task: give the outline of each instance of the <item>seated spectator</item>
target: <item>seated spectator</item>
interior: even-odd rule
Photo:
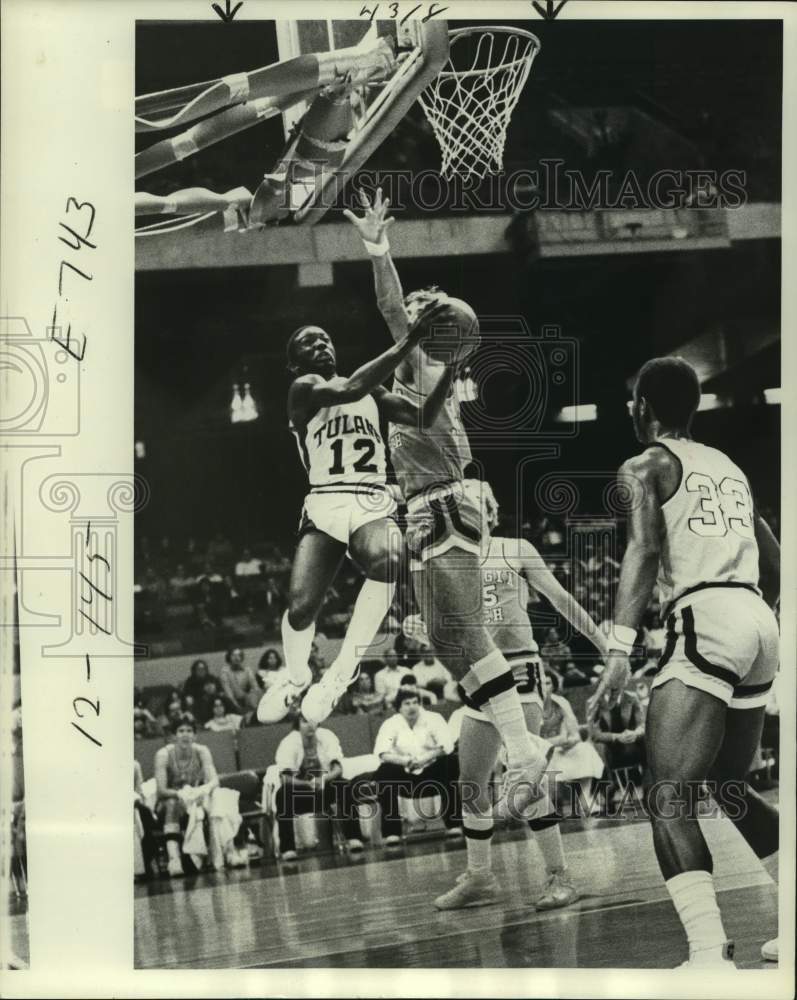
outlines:
[[[295,860],[297,856],[292,819],[297,815],[311,813],[325,817],[331,824],[333,807],[338,819],[342,824],[349,851],[360,851],[363,847],[352,785],[342,778],[343,753],[337,736],[329,730],[316,727],[300,716],[295,720],[293,731],[283,738],[276,750],[275,761],[283,782],[276,795],[276,810],[282,860]]]
[[[163,712],[157,720],[163,732],[171,732],[175,723],[185,714],[189,714],[193,717],[193,713],[187,713],[181,693],[175,689],[169,695],[166,700]]]
[[[234,707],[224,694],[220,680],[211,675],[206,679],[200,696],[196,699],[189,697],[183,699],[185,707],[191,712],[199,725],[203,726],[213,717],[213,706],[216,699],[221,698],[228,713],[234,712]]]
[[[225,663],[220,672],[221,689],[235,711],[244,716],[251,712],[256,710],[263,692],[263,687],[258,677],[251,667],[245,665],[243,651],[236,647],[229,649],[225,657]]]
[[[386,653],[384,659],[384,667],[374,674],[374,691],[384,698],[386,704],[391,703],[395,698],[401,685],[401,680],[406,670],[400,666],[398,654],[394,650]]]
[[[192,698],[192,703],[197,703],[202,697],[204,692],[206,681],[211,680],[218,681],[215,675],[211,674],[207,662],[201,659],[197,659],[191,664],[189,676],[183,684],[182,689],[182,696]]]
[[[375,692],[372,675],[363,669],[359,675],[353,689],[350,700],[354,712],[361,714],[370,714],[382,712],[385,708],[385,701],[383,696]]]
[[[646,764],[644,737],[644,714],[637,696],[626,689],[616,705],[610,707],[608,692],[604,699],[596,719],[590,723],[590,737],[594,743],[603,745],[606,753],[606,764],[611,776],[622,789],[627,785],[640,787]]]
[[[414,673],[404,673],[401,678],[400,690],[404,688],[410,688],[417,693],[423,707],[429,707],[437,704],[438,700],[437,696],[431,691],[418,685],[416,677]]]
[[[564,677],[555,669],[543,657],[542,662],[543,671],[544,675],[553,678],[556,686],[557,691],[563,689],[564,685]]]
[[[221,869],[225,862],[232,867],[241,866],[241,856],[235,849],[233,839],[240,825],[240,815],[237,824],[217,807],[213,797],[219,788],[219,780],[210,750],[206,746],[195,743],[196,723],[191,715],[183,714],[173,726],[174,741],[156,752],[154,766],[158,795],[157,808],[162,817],[168,858],[168,873],[171,878],[184,874],[182,859],[183,846],[187,853],[200,857],[207,852],[199,825],[205,810],[209,816],[210,850],[212,867]],[[185,822],[189,826],[183,831]]]
[[[436,657],[434,651],[430,646],[426,646],[423,651],[421,660],[413,666],[412,671],[419,686],[434,693],[439,698],[443,698],[445,688],[453,679],[452,674]]]
[[[169,579],[169,586],[171,597],[174,601],[180,602],[189,600],[189,593],[191,588],[196,582],[195,578],[187,573],[183,563],[179,563],[176,568],[174,575]]]
[[[561,640],[559,632],[556,628],[549,628],[546,635],[546,639],[542,646],[540,651],[541,655],[550,666],[558,672],[561,672],[566,662],[572,659],[572,652],[569,646]]]
[[[253,557],[251,552],[247,547],[242,552],[240,560],[235,564],[234,573],[235,577],[243,577],[260,576],[262,572],[262,565],[260,560]]]
[[[565,697],[561,696],[559,683],[555,677],[546,675],[543,680],[543,718],[539,736],[548,740],[555,749],[549,765],[549,772],[555,775],[556,782],[579,785],[581,801],[587,802],[593,779],[600,778],[604,770],[603,762],[592,744],[581,739],[578,721],[572,707]]]
[[[584,686],[590,684],[590,678],[583,670],[579,668],[573,660],[569,660],[564,667],[562,678],[564,687],[568,687]]]
[[[134,739],[141,739],[156,738],[163,735],[163,728],[149,710],[136,707],[134,710]]]
[[[283,677],[286,669],[283,662],[282,658],[277,650],[273,647],[265,650],[260,659],[258,664],[257,673],[261,683],[266,691],[275,683]]]
[[[139,734],[136,738],[148,738],[159,737],[163,735],[163,729],[158,720],[146,706],[141,692],[136,688],[134,691],[134,731]]]
[[[415,664],[419,661],[426,645],[426,640],[418,636],[405,634],[402,623],[401,632],[395,637],[393,649],[399,657],[401,665],[410,670],[414,668]]]
[[[443,818],[447,829],[453,830],[461,825],[458,788],[458,764],[453,752],[453,745],[447,724],[441,715],[423,710],[417,691],[410,688],[401,688],[395,698],[396,714],[383,722],[376,737],[374,752],[380,759],[380,764],[374,776],[380,805],[382,834],[387,845],[400,844],[401,822],[397,797],[416,798],[440,795],[443,808]]]
[[[236,731],[240,728],[243,716],[227,712],[227,705],[224,698],[220,696],[216,696],[212,702],[212,717],[205,723],[204,728],[214,732]]]

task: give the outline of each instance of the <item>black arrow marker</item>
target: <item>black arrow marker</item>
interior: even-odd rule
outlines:
[[[557,5],[554,0],[546,0],[545,7],[536,0],[533,0],[533,6],[543,19],[551,20],[556,18],[568,0],[561,0]]]
[[[230,4],[230,0],[225,0],[226,7],[226,11],[221,8],[219,4],[213,3],[212,6],[214,10],[223,21],[230,23],[233,19],[240,8],[243,4],[243,2],[237,3],[235,7],[231,9]]]

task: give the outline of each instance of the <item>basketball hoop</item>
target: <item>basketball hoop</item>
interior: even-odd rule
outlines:
[[[488,172],[499,172],[503,166],[503,155],[508,125],[535,57],[542,47],[536,36],[526,30],[505,26],[482,26],[457,29],[449,32],[449,58],[442,70],[420,96],[419,100],[439,142],[442,153],[441,174],[447,178],[457,175],[481,178]]]

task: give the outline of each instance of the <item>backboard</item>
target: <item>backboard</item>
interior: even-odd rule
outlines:
[[[280,61],[301,55],[335,51],[340,49],[371,45],[381,36],[390,37],[396,44],[397,50],[409,52],[422,46],[420,22],[410,21],[400,28],[394,20],[330,20],[318,20],[276,21],[277,44]],[[308,104],[302,103],[289,109],[283,116],[286,140],[290,135],[292,128],[306,110]],[[369,100],[375,99],[375,95],[369,95]]]
[[[448,55],[448,27],[445,21],[408,20],[403,25],[393,20],[309,20],[276,22],[278,48],[280,60],[356,47],[370,49],[383,37],[391,42],[396,54],[396,69],[385,81],[369,84],[357,90],[355,123],[343,161],[335,171],[325,175],[294,213],[295,222],[310,224],[318,221],[350,177],[395,128],[423,90],[434,78],[443,66]],[[307,110],[307,103],[299,103],[282,114],[287,141],[295,134],[295,127]]]

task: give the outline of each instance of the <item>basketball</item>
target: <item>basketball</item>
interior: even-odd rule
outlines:
[[[472,355],[480,343],[480,331],[478,319],[472,308],[462,299],[444,296],[442,303],[430,311],[429,316],[421,319],[428,327],[428,332],[421,342],[421,347],[431,360],[460,363]]]

